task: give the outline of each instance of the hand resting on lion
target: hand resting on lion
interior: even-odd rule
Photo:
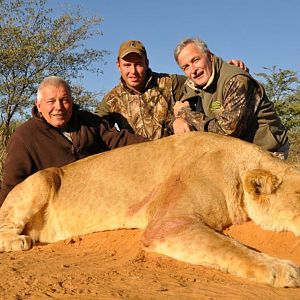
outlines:
[[[35,173],[18,185],[9,193],[0,210],[0,251],[28,250],[35,241],[50,243],[77,235],[82,235],[98,231],[126,228],[143,228],[142,242],[145,249],[166,255],[188,263],[211,267],[261,283],[265,283],[278,287],[300,287],[300,269],[291,262],[275,258],[249,248],[235,240],[219,233],[225,228],[233,224],[238,224],[251,219],[264,229],[276,231],[291,231],[296,235],[300,235],[300,171],[295,167],[262,150],[257,146],[240,140],[211,133],[192,132],[187,134],[129,146],[92,156],[59,168],[49,168]]]

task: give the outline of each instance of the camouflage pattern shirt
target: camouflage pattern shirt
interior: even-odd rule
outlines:
[[[173,104],[181,98],[183,92],[182,90],[187,77],[178,75],[172,75],[161,73],[156,73],[148,69],[147,82],[143,92],[139,93],[129,88],[122,79],[118,85],[105,95],[102,101],[96,109],[96,113],[109,121],[112,125],[117,124],[120,129],[128,129],[132,132],[152,140],[173,134],[172,124],[174,119],[173,112]]]

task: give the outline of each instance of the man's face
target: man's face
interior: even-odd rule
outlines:
[[[53,126],[57,128],[61,128],[67,124],[71,118],[72,114],[73,105],[73,101],[69,93],[67,88],[63,85],[55,86],[51,85],[47,85],[42,88],[41,92],[41,96],[42,96],[40,100],[36,100],[36,105],[38,110],[47,122]]]
[[[123,58],[118,58],[117,65],[118,68],[120,72],[122,79],[126,82],[127,86],[131,88],[141,92],[144,88],[146,81],[146,72],[148,68],[148,63],[145,57],[140,55],[136,53],[129,53]]]
[[[178,56],[178,63],[180,67],[184,72],[188,78],[192,80],[195,84],[201,86],[205,86],[209,79],[212,73],[212,54],[204,52],[200,49],[194,43],[190,43],[184,47]]]

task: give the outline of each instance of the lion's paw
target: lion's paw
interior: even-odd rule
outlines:
[[[297,266],[288,261],[280,261],[280,263],[279,263],[273,267],[273,285],[276,287],[300,287],[300,268]]]
[[[1,234],[0,237],[0,252],[20,251],[21,250],[29,250],[32,246],[32,238],[26,235],[5,235]]]
[[[254,269],[253,269],[254,280],[258,282],[265,283],[269,284],[275,287],[300,287],[300,268],[289,261],[285,260],[281,260],[276,258],[268,257],[265,255],[263,255],[263,262],[262,260],[257,264],[253,264]]]

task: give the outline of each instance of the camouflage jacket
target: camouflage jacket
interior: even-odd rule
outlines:
[[[247,73],[236,67],[227,64],[219,58],[214,56],[213,67],[213,73],[207,85],[201,89],[195,86],[191,81],[187,80],[185,91],[185,96],[181,99],[188,99],[197,95],[199,103],[195,112],[189,107],[182,108],[178,113],[178,117],[183,117],[193,128],[197,130],[214,132],[220,134],[233,136],[257,144],[266,150],[273,151],[277,150],[288,141],[287,132],[276,113],[272,102],[268,99],[262,86],[253,78]]]
[[[184,83],[187,80],[185,76],[156,73],[148,69],[147,83],[143,92],[139,93],[130,89],[122,79],[118,85],[105,95],[102,101],[96,109],[96,113],[106,119],[112,124],[117,124],[120,129],[128,129],[134,133],[141,135],[151,140],[157,139],[169,135],[173,133],[172,127],[173,119],[173,108],[174,102],[179,100],[182,96]]]

